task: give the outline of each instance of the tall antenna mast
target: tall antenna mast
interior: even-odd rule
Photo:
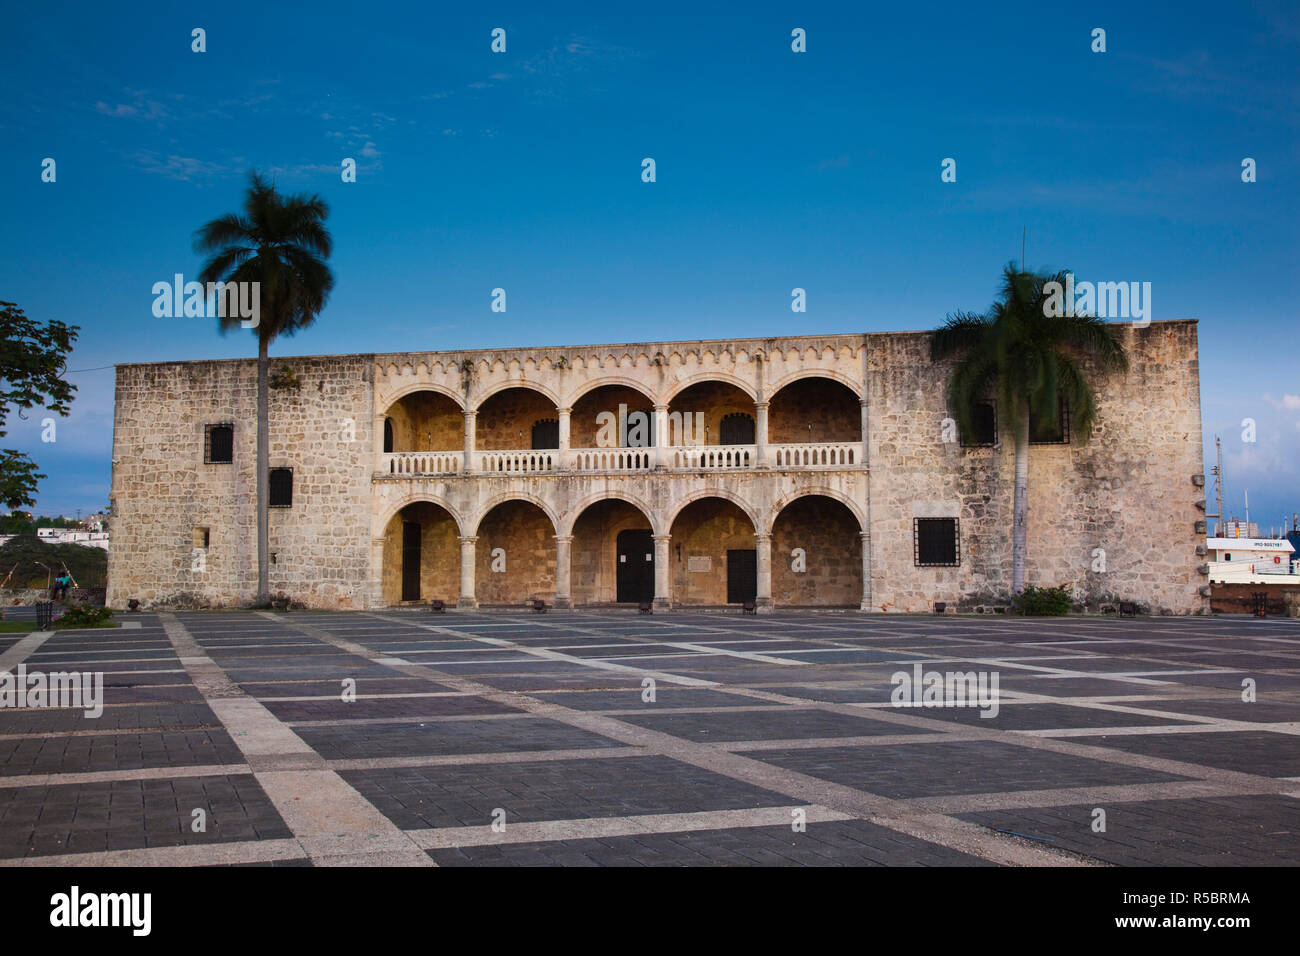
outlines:
[[[1216,465],[1212,467],[1211,471],[1214,481],[1216,504],[1216,512],[1206,516],[1216,518],[1215,537],[1222,537],[1222,520],[1223,516],[1222,493],[1222,454],[1220,437],[1216,436]]]
[[[1025,269],[1025,241],[1028,227],[1022,226],[1022,267],[1021,272],[1024,273]]]

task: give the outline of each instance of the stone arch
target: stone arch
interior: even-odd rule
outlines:
[[[548,503],[538,496],[525,492],[513,492],[507,491],[495,495],[483,502],[475,516],[473,524],[473,534],[477,534],[484,518],[497,506],[512,500],[518,500],[535,505],[544,513],[551,522],[553,530],[560,526],[559,520],[554,510]]]
[[[572,390],[567,397],[567,407],[571,407],[584,395],[599,388],[614,385],[621,385],[639,392],[653,404],[658,401],[653,389],[643,382],[633,378],[622,376],[601,376],[579,386]]]
[[[762,528],[766,530],[761,520],[749,502],[739,495],[721,488],[700,489],[676,500],[674,510],[666,516],[668,520],[652,521],[652,525],[668,529],[662,533],[671,533],[671,528],[684,509],[693,502],[706,498],[714,497],[726,500],[740,508],[749,518],[756,533]]]
[[[669,533],[662,529],[659,520],[659,514],[647,502],[628,492],[609,490],[604,490],[589,495],[575,504],[562,515],[557,534],[561,536],[572,535],[574,526],[581,515],[593,505],[606,500],[617,500],[625,502],[640,511],[649,522],[654,534],[659,535]]]
[[[837,490],[827,488],[795,490],[787,493],[774,502],[766,517],[765,533],[771,533],[781,512],[800,498],[818,496],[834,499],[845,505],[859,523],[860,531],[868,531],[861,505],[849,496]]]
[[[840,372],[830,369],[806,368],[789,373],[766,389],[765,396],[769,401],[784,388],[797,381],[808,378],[826,378],[837,382],[849,388],[857,398],[861,401],[863,397],[862,390],[862,383],[851,378]]]
[[[861,518],[853,504],[842,496],[823,489],[809,489],[804,493],[787,495],[772,514],[770,545],[771,597],[778,606],[823,606],[860,607],[863,593],[863,540]]]
[[[662,398],[662,404],[671,404],[672,400],[689,388],[695,385],[706,382],[721,382],[735,386],[746,394],[753,401],[757,402],[757,391],[753,384],[732,373],[717,370],[715,371],[697,373],[689,378],[676,382]]]
[[[408,505],[421,502],[428,502],[444,509],[454,520],[461,535],[466,535],[466,521],[461,513],[442,497],[427,492],[418,491],[408,493],[386,508],[380,515],[373,527],[375,536],[382,536],[392,518]]]
[[[554,390],[542,383],[530,380],[507,379],[492,385],[485,390],[474,395],[474,403],[473,408],[477,412],[488,399],[500,392],[515,388],[520,388],[534,391],[546,397],[557,409],[561,407],[559,396]]]
[[[465,405],[464,394],[448,387],[437,383],[417,381],[402,386],[393,392],[388,393],[388,399],[384,407],[376,409],[377,414],[387,415],[394,405],[404,397],[415,392],[424,391],[430,391],[439,393],[453,400],[463,412]]]

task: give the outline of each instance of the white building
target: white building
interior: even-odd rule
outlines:
[[[1214,537],[1206,539],[1206,547],[1209,558],[1209,579],[1211,583],[1288,584],[1300,584],[1300,561],[1295,560],[1294,547],[1286,538],[1276,539]]]

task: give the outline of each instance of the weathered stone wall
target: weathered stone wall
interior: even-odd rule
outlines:
[[[797,499],[784,509],[776,519],[772,534],[772,592],[777,606],[859,606],[862,599],[861,525],[846,506],[833,499],[815,496]],[[804,572],[795,572],[796,557],[791,553],[797,548],[803,551]]]
[[[532,449],[532,429],[535,423],[544,420],[558,420],[557,408],[544,396],[534,391],[520,388],[513,388],[491,395],[480,407],[476,425],[476,447],[481,450],[494,449]]]
[[[458,527],[445,510],[427,502],[417,502],[405,508],[389,522],[384,545],[384,605],[395,605],[402,601],[404,522],[417,522],[421,527],[420,570],[420,592],[418,600],[425,602],[439,598],[454,606],[459,596],[460,570],[460,548]]]
[[[426,391],[407,394],[388,410],[387,416],[392,422],[395,452],[449,450],[462,450],[464,443],[464,420],[461,408],[449,397],[435,392]]]
[[[477,567],[476,573],[477,599],[481,605],[518,605],[536,598],[553,604],[555,593],[555,529],[547,515],[538,507],[522,501],[507,501],[490,510],[479,523],[476,553]],[[497,570],[493,553],[498,549],[504,552],[504,564]]]
[[[1194,548],[1205,538],[1194,526],[1205,514],[1195,503],[1205,492],[1192,481],[1203,472],[1196,323],[1171,321],[1137,329],[1127,325],[1115,326],[1131,358],[1128,375],[1088,372],[1097,397],[1097,422],[1088,444],[1075,434],[1069,444],[1030,446],[1027,585],[1069,585],[1082,600],[1144,600],[1156,612],[1189,613],[1205,606]],[[970,448],[941,440],[942,420],[948,416],[945,385],[948,366],[931,364],[923,334],[869,335],[870,453],[874,604],[882,610],[927,610],[934,601],[982,603],[981,597],[1010,593],[1014,444],[1005,432],[996,448]],[[914,567],[913,518],[960,517],[961,567]],[[1105,572],[1093,572],[1094,548],[1105,551]]]
[[[772,397],[769,412],[769,440],[772,444],[815,442],[849,442],[861,440],[860,400],[855,393],[840,383],[828,379],[805,378],[793,382]]]
[[[460,536],[475,536],[473,596],[482,603],[517,604],[533,596],[552,601],[563,580],[556,567],[557,540],[572,536],[569,591],[576,603],[613,599],[615,535],[632,526],[670,536],[663,588],[677,604],[725,601],[727,548],[755,548],[755,534],[772,534],[773,603],[863,604],[873,610],[928,610],[934,601],[983,603],[1010,590],[1012,446],[1006,435],[994,449],[941,442],[947,368],[929,362],[927,332],[776,339],[293,359],[303,389],[272,393],[272,464],[295,468],[294,508],[272,511],[272,587],[320,607],[379,606],[400,595],[401,516],[405,507],[426,501],[447,511],[425,527],[421,597],[451,600],[459,588]],[[1178,613],[1205,607],[1196,575],[1201,462],[1196,323],[1176,322],[1118,328],[1133,358],[1128,376],[1092,377],[1099,400],[1097,428],[1089,444],[1034,445],[1030,455],[1029,583],[1066,584],[1091,601],[1131,599]],[[118,372],[110,603],[192,596],[220,604],[251,600],[256,580],[253,483],[255,362],[245,361],[123,366]],[[722,415],[739,411],[758,420],[768,399],[767,468],[721,469],[702,463],[645,471],[572,473],[559,453],[552,472],[418,475],[390,473],[380,440],[385,415],[395,420],[400,450],[415,442],[454,453],[463,448],[462,408],[476,409],[476,447],[485,451],[529,446],[533,422],[572,407],[569,448],[594,445],[595,411],[662,407],[708,412],[709,443],[717,445]],[[913,518],[947,515],[961,520],[962,558],[959,568],[916,568],[913,559]],[[845,460],[777,464],[772,446],[809,440],[850,446]],[[236,465],[203,465],[203,424],[235,422]],[[190,571],[196,527],[211,529],[206,572]],[[807,550],[808,574],[790,572],[789,550]],[[691,553],[712,558],[710,574],[686,571]],[[492,548],[507,548],[507,574],[490,571]],[[869,530],[870,577],[862,581],[862,530]],[[345,417],[355,421],[354,441],[339,435]],[[1099,548],[1105,550],[1105,571],[1091,570]],[[799,502],[810,494],[838,502]]]
[[[672,541],[670,556],[674,602],[684,605],[719,605],[727,603],[727,571],[729,550],[756,550],[755,529],[749,517],[734,503],[714,497],[693,502],[681,511],[672,525]],[[708,562],[708,570],[691,570],[692,559],[699,563]]]
[[[256,597],[256,363],[255,359],[123,366],[117,367],[112,494],[114,517],[108,571],[108,605],[121,608],[132,597],[147,605],[176,600],[224,605],[247,603]],[[348,608],[368,605],[370,499],[373,402],[373,356],[272,359],[273,372],[287,362],[301,381],[300,389],[271,389],[269,466],[293,468],[293,507],[270,510],[270,589],[314,606]],[[234,464],[204,464],[205,424],[234,423]],[[209,548],[196,561],[194,528],[209,528]]]
[[[633,529],[651,529],[649,519],[633,506],[621,500],[599,501],[586,509],[573,525],[572,559],[573,577],[572,593],[575,606],[586,604],[614,602],[617,597],[617,539],[620,532]]]
[[[597,421],[601,413],[610,412],[617,418],[621,405],[626,405],[629,417],[633,412],[653,413],[652,402],[643,393],[627,386],[613,385],[595,389],[582,395],[573,405],[571,415],[571,448],[597,448],[597,438],[601,431]],[[624,437],[618,433],[618,426],[616,421],[614,439],[616,444],[624,444]],[[653,432],[647,428],[648,444],[653,442]],[[633,429],[629,423],[629,433]]]
[[[716,445],[720,443],[722,418],[730,414],[742,414],[754,419],[755,411],[753,399],[736,387],[723,382],[703,382],[691,386],[674,397],[668,407],[669,414],[680,413],[682,422],[689,415],[693,424],[700,420],[697,416],[702,413],[705,433],[698,443]]]

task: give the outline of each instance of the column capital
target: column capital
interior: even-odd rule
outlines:
[[[476,543],[479,538],[475,535],[473,536],[458,536],[462,546]]]
[[[759,399],[754,402],[755,408],[759,410],[767,410],[770,405],[770,399]]]
[[[656,535],[652,534],[652,540],[657,541],[655,542],[662,541],[668,542],[671,538],[671,534],[664,534]]]
[[[467,418],[476,418],[478,412],[476,408],[466,407],[462,409],[463,416]]]
[[[568,544],[572,542],[575,537],[572,535],[554,535],[553,537],[557,544]]]
[[[658,412],[662,410],[662,411],[666,411],[669,407],[669,402],[655,402],[652,407],[654,411]]]
[[[773,535],[769,532],[755,532],[756,541],[767,541],[769,542]]]
[[[557,414],[561,416],[567,416],[571,414],[572,410],[572,406],[568,406],[564,407],[557,407]]]

